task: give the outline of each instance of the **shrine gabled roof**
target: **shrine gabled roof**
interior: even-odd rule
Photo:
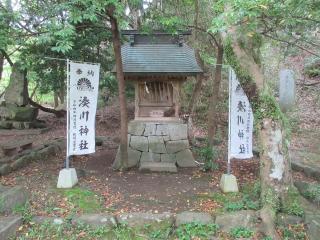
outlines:
[[[131,45],[129,44],[124,44],[121,48],[122,55],[123,69],[125,75],[179,75],[190,76],[195,75],[202,72],[201,68],[198,66],[193,49],[183,43],[180,47],[178,44],[141,44],[143,43]]]

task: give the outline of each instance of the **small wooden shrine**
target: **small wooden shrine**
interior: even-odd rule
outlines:
[[[122,46],[123,68],[126,80],[134,82],[135,88],[135,119],[154,118],[160,119],[179,118],[180,100],[180,92],[182,84],[188,76],[194,76],[202,71],[197,63],[194,52],[191,48],[184,43],[184,35],[190,35],[190,32],[185,32],[177,35],[161,32],[156,32],[152,34],[142,34],[133,30],[123,31],[123,35],[128,36],[129,42]]]
[[[128,124],[128,167],[139,167],[139,171],[177,172],[177,167],[195,167],[196,165],[189,143],[188,138],[187,124],[184,124],[179,118],[180,104],[180,94],[182,83],[186,80],[188,76],[194,76],[202,72],[196,61],[194,51],[184,43],[183,39],[184,35],[189,35],[189,32],[176,35],[160,32],[156,32],[152,34],[142,34],[135,31],[124,31],[123,34],[128,36],[129,42],[123,45],[121,49],[122,55],[123,68],[126,81],[133,81],[135,88],[135,119]],[[119,149],[113,165],[115,169],[119,166],[121,157]]]

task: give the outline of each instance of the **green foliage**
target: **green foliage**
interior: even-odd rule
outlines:
[[[254,200],[248,195],[244,194],[241,200],[236,202],[226,202],[224,205],[226,211],[230,212],[242,210],[250,210],[248,209],[254,210],[258,210],[260,207],[259,201],[255,200]]]
[[[307,198],[312,200],[318,203],[320,203],[320,184],[310,184],[306,190],[303,195]]]
[[[86,213],[92,213],[101,210],[102,206],[102,200],[100,196],[99,196],[95,193],[91,191],[77,187],[72,189],[63,190],[63,194],[67,197],[69,204],[73,205],[75,208]]]
[[[288,214],[292,215],[301,216],[301,218],[304,214],[304,211],[302,207],[299,199],[300,195],[296,188],[290,187],[287,193],[287,194],[286,198],[284,202],[285,205],[282,206],[282,211]]]
[[[219,153],[217,149],[213,147],[206,146],[196,150],[202,162],[204,163],[203,168],[204,171],[215,170],[216,170],[220,167],[219,166],[216,162],[216,158],[217,160],[219,156]]]
[[[316,77],[320,76],[320,57],[311,56],[311,57],[306,58],[304,64],[304,73],[308,75],[310,77]]]
[[[235,238],[249,238],[253,236],[254,235],[254,231],[251,230],[247,228],[243,227],[235,227],[230,230],[230,235]]]
[[[273,212],[278,212],[280,209],[280,199],[279,199],[277,194],[274,189],[270,188],[267,188],[264,194],[261,198],[261,203],[264,207],[264,205],[269,205],[275,211]]]
[[[215,235],[218,230],[218,226],[215,224],[203,224],[195,222],[191,222],[193,223],[184,224],[178,227],[175,232],[179,240],[183,240],[200,239],[207,239],[211,236]]]
[[[85,239],[92,240],[99,239],[106,236],[110,230],[104,227],[92,228],[86,225],[74,225],[68,222],[61,224],[63,225],[52,224],[47,221],[39,225],[32,225],[32,227],[28,228],[27,232],[23,235],[17,237],[16,239],[20,240],[35,239],[43,240],[48,239],[58,240],[63,239],[73,240],[80,239]],[[117,238],[120,239],[122,238]]]
[[[230,212],[242,210],[256,210],[260,209],[261,205],[260,204],[260,183],[258,182],[254,182],[256,183],[248,184],[244,185],[239,193],[230,193],[226,194],[222,193],[215,193],[211,195],[209,196],[218,203],[223,206],[223,210]]]
[[[286,228],[282,228],[280,229],[282,233],[283,237],[284,240],[302,240],[307,239],[307,233],[306,233],[303,225],[290,225],[290,226]]]
[[[32,221],[32,219],[33,215],[32,215],[29,203],[28,202],[23,205],[21,205],[15,206],[15,207],[13,211],[14,213],[19,214],[22,216],[22,219],[24,223],[28,223]]]
[[[262,239],[263,240],[274,240],[271,238],[273,237],[267,236]]]
[[[241,66],[239,61],[235,55],[233,49],[230,38],[228,38],[224,46],[224,52],[226,59],[228,63],[232,68],[235,72],[238,78],[241,85],[243,86],[247,86],[253,84],[254,81],[253,80],[249,73],[244,69]]]
[[[265,118],[270,118],[274,120],[279,120],[284,119],[284,116],[280,109],[279,105],[274,96],[273,96],[269,93],[265,91],[266,92],[261,93],[259,97],[258,102],[254,103],[253,102],[253,107],[255,115],[254,118],[260,121]]]

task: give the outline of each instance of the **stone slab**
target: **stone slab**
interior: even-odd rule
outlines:
[[[18,216],[10,216],[8,217],[0,217],[0,239],[3,240],[9,239],[12,237],[14,237],[17,231],[22,224],[22,217]]]
[[[158,153],[166,153],[166,150],[163,138],[161,137],[163,136],[150,136],[148,137],[149,147],[149,152]]]
[[[189,147],[189,141],[187,140],[177,140],[175,141],[170,141],[166,142],[166,145],[167,153],[176,153],[185,149],[188,149]]]
[[[84,224],[89,225],[95,227],[107,227],[111,228],[117,225],[117,223],[115,217],[111,215],[105,214],[83,214],[85,215],[78,216],[73,218],[72,221],[73,223],[80,224]]]
[[[12,170],[9,164],[2,164],[0,167],[0,175],[2,175],[2,176],[7,174],[11,172]]]
[[[188,131],[187,124],[169,124],[168,127],[169,132],[170,140],[179,140],[188,139]]]
[[[164,162],[141,162],[140,166],[139,171],[146,172],[168,172],[175,173],[177,172],[177,168],[175,164],[174,163]]]
[[[134,150],[130,148],[128,148],[128,167],[131,168],[137,166],[140,160],[141,156],[141,152],[139,151]],[[118,147],[118,151],[117,152],[116,157],[112,166],[114,169],[118,169],[120,165],[121,156],[120,155],[120,147]]]
[[[62,218],[56,217],[40,216],[35,216],[32,218],[32,222],[38,224],[48,223],[51,224],[60,225],[64,223],[64,219]]]
[[[214,223],[214,220],[212,216],[208,213],[198,212],[194,212],[186,211],[176,215],[175,227],[176,225],[177,227],[183,224],[187,224],[190,223],[195,222],[203,224],[210,224]]]
[[[186,149],[186,150],[181,151],[177,153],[176,154],[176,161],[178,166],[181,167],[196,167],[197,165],[195,161],[191,151],[190,149]]]
[[[160,162],[160,154],[149,152],[142,152],[141,156],[140,163],[143,162]]]
[[[157,127],[156,123],[146,123],[145,126],[144,136],[155,136],[156,134],[156,125]]]
[[[289,225],[295,225],[303,223],[303,218],[298,216],[285,214],[283,213],[279,213],[277,216],[277,222],[276,222],[278,226],[283,226],[287,227]]]
[[[158,214],[146,213],[140,213],[136,212],[138,213],[134,213],[120,214],[117,218],[117,222],[121,224],[126,224],[130,227],[145,227],[145,226],[150,224],[150,225],[154,224],[159,225],[167,225],[168,227],[173,225],[174,223],[174,218],[172,214],[170,213],[162,213]]]
[[[148,150],[148,137],[142,136],[136,136],[132,135],[130,141],[130,147],[136,150],[142,151],[144,152],[148,152],[149,148]]]
[[[145,124],[143,122],[139,122],[131,121],[130,123],[129,121],[128,128],[128,133],[132,135],[142,136],[144,132],[145,128]]]
[[[52,128],[44,128],[40,129],[30,129],[18,130],[14,130],[0,129],[0,135],[3,136],[14,136],[31,135],[39,135],[49,131]]]
[[[156,135],[160,136],[169,135],[168,125],[166,124],[158,124],[156,128]]]
[[[22,186],[8,187],[1,186],[0,195],[0,212],[3,213],[10,213],[18,206],[19,206],[25,205],[26,201],[27,203],[28,195],[26,191]]]
[[[294,72],[292,70],[286,69],[281,69],[279,75],[279,79],[280,77],[279,84],[279,104],[282,111],[285,112],[289,110],[293,107],[295,103],[296,87],[294,76]]]
[[[315,214],[315,212],[309,213],[308,211],[305,216],[305,223],[307,226],[307,230],[308,236],[310,240],[318,240],[320,235],[320,212],[316,212],[319,214]]]
[[[174,164],[176,163],[176,155],[174,154],[161,154],[160,157],[160,161],[163,162],[175,163]]]
[[[239,211],[231,213],[225,213],[227,214],[217,216],[215,222],[219,227],[221,231],[228,232],[233,228],[238,227],[254,228],[255,227],[255,223],[259,222],[258,221],[255,211],[251,210],[241,210],[243,211]]]

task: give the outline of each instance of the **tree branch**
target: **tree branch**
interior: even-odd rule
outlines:
[[[45,107],[35,102],[30,98],[28,98],[29,102],[29,104],[45,112],[52,113],[56,115],[56,117],[61,118],[65,116],[66,115],[66,111],[64,110],[57,110]]]
[[[265,33],[260,33],[264,36],[274,40],[277,41],[285,43],[287,43],[288,45],[292,45],[297,47],[302,50],[307,52],[315,56],[320,57],[320,55],[317,54],[299,45],[295,43],[290,42],[286,40],[277,38],[272,36]]]
[[[1,52],[6,59],[12,68],[13,64],[12,60],[11,60],[9,55],[4,51],[6,50],[0,49]]]

